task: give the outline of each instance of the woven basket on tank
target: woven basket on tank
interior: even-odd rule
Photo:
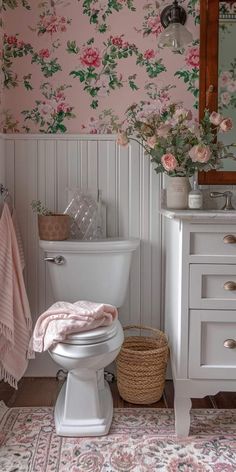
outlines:
[[[117,385],[121,397],[128,402],[139,404],[149,404],[159,401],[163,393],[167,365],[169,354],[168,341],[166,335],[160,330],[141,325],[130,325],[123,328],[124,330],[137,329],[147,330],[151,332],[152,336],[130,336],[126,337],[116,361],[117,367]]]

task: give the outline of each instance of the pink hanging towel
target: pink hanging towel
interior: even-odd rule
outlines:
[[[7,204],[4,204],[2,215],[0,219],[0,377],[5,381],[15,388],[17,388],[17,383],[23,375],[28,365],[27,355],[29,342],[32,329],[32,324],[30,310],[23,277],[23,259],[18,247],[16,234],[10,212]]]
[[[65,302],[61,301],[54,304],[37,319],[30,345],[30,350],[41,352],[47,350],[52,346],[59,342],[65,340],[66,336],[73,333],[88,331],[103,326],[109,326],[115,319],[116,321],[118,315],[117,310],[114,306],[108,304],[104,304],[87,301],[78,301],[74,303]]]

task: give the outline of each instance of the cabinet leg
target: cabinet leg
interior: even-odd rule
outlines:
[[[190,425],[190,418],[191,400],[190,398],[182,397],[177,397],[175,396],[174,404],[175,414],[175,431],[177,436],[180,437],[187,437],[189,433]]]

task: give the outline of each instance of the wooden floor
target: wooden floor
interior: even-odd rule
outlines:
[[[63,382],[54,378],[23,378],[19,383],[18,390],[15,390],[7,384],[3,382],[0,382],[0,400],[3,400],[7,406],[11,407],[16,406],[54,406],[58,394]],[[157,403],[150,405],[136,405],[125,402],[119,395],[116,384],[112,382],[111,387],[114,403],[114,407],[142,407],[149,406],[157,408],[173,408],[173,385],[171,381],[167,381],[162,399]],[[192,408],[236,408],[236,393],[226,392],[228,393],[219,393],[215,396],[206,397],[203,399],[192,399]]]

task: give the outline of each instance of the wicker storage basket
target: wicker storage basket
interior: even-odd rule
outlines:
[[[128,402],[139,404],[150,404],[160,400],[163,393],[167,365],[169,354],[168,342],[165,334],[160,330],[141,325],[130,325],[123,328],[124,330],[137,329],[147,330],[151,332],[153,336],[132,336],[126,337],[116,361],[117,367],[117,385],[121,397]]]

